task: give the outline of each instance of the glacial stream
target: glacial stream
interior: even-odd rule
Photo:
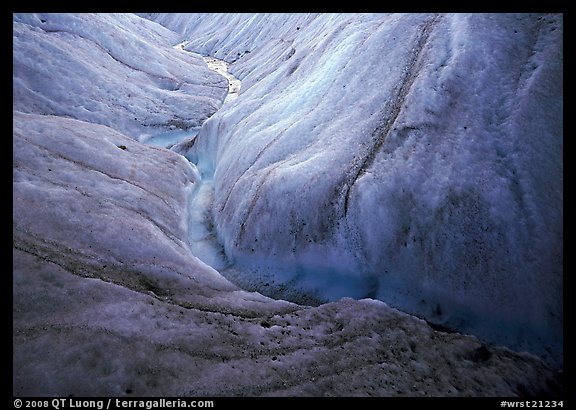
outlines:
[[[217,241],[213,226],[211,213],[213,198],[213,181],[211,175],[203,175],[201,180],[196,184],[190,194],[188,201],[189,210],[188,233],[187,241],[192,253],[205,263],[217,270],[223,269],[229,265],[226,259],[223,247]],[[141,142],[149,145],[172,150],[185,156],[186,149],[180,147],[193,143],[201,128],[192,128],[187,130],[177,129],[141,138]],[[224,104],[237,99],[242,82],[228,72],[229,63],[211,56],[203,56],[204,60],[210,69],[215,71],[228,80],[228,93],[223,103]],[[187,41],[173,47],[186,52],[185,48]]]

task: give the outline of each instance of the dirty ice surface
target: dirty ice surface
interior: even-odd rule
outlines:
[[[225,105],[204,124],[188,154],[203,175],[214,175],[213,225],[231,266],[222,273],[244,288],[299,302],[337,300],[342,296],[375,298],[446,328],[475,335],[492,342],[535,353],[557,367],[563,361],[563,15],[559,14],[248,14],[160,14],[146,16],[187,37],[186,49],[230,62],[236,76],[242,80],[242,93],[233,105]]]
[[[557,15],[310,15],[196,14],[152,16],[168,28],[133,14],[36,14],[13,14],[13,392],[14,396],[562,396],[561,375],[533,354],[517,352],[529,349],[557,367],[562,348],[550,341],[561,341],[561,180],[561,49],[562,21]],[[206,67],[202,54],[230,61],[243,91],[232,104],[222,104],[227,92],[226,80]],[[139,137],[201,127],[198,136],[175,143],[170,151],[141,143]],[[460,316],[459,325],[477,336],[435,331],[427,322],[392,306],[444,323]],[[199,243],[214,239],[224,247],[206,264],[189,244],[190,234]],[[262,295],[274,293],[335,299],[314,307]],[[243,289],[220,274],[218,262],[223,260],[243,281],[255,280],[258,291]],[[487,343],[496,318],[502,321],[501,343]],[[332,291],[347,288],[361,299],[333,298]],[[520,305],[511,290],[532,301]],[[185,54],[173,46],[188,40]],[[520,331],[528,344],[517,347]],[[190,219],[196,218],[198,230],[190,230]]]

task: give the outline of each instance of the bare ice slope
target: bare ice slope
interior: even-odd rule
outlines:
[[[149,21],[130,14],[61,14],[40,13],[36,14],[15,14],[13,26],[13,45],[14,109],[25,112],[58,115],[111,126],[135,139],[168,129],[198,127],[219,108],[226,95],[227,82],[205,66],[201,56],[191,53],[182,53],[171,47],[182,38],[175,33]]]
[[[421,113],[413,85],[435,74],[425,57],[417,57],[408,72],[395,66],[406,55],[436,56],[431,47],[447,30],[463,34],[476,17],[337,15],[315,16],[169,16],[182,27],[206,31],[182,36],[133,14],[15,14],[13,58],[13,396],[509,396],[562,397],[562,376],[538,357],[489,344],[481,337],[436,331],[423,320],[393,308],[392,303],[410,308],[416,294],[442,306],[437,317],[449,321],[460,298],[465,309],[489,302],[482,320],[463,321],[462,329],[479,330],[497,308],[506,324],[520,323],[528,341],[536,341],[537,325],[556,337],[561,316],[544,321],[542,311],[559,292],[561,260],[548,268],[550,245],[562,246],[551,232],[562,228],[554,223],[562,197],[556,182],[558,148],[555,82],[542,89],[542,79],[557,79],[557,68],[538,53],[555,53],[548,28],[537,31],[546,48],[531,55],[539,67],[532,76],[520,73],[520,84],[532,84],[513,95],[536,95],[513,100],[514,120],[505,115],[498,145],[478,117],[475,103],[452,117],[440,109],[454,90],[437,78],[440,95],[432,108],[447,118],[445,126],[431,113],[423,119],[446,131],[436,134],[412,122]],[[521,267],[541,266],[545,282],[526,269],[526,288],[518,287],[534,305],[511,314],[518,301],[499,303],[511,284],[488,264],[496,246],[487,239],[487,255],[462,276],[455,273],[464,261],[439,269],[473,239],[477,219],[508,241],[537,230],[541,235],[508,250]],[[141,143],[148,132],[198,126],[223,103],[227,83],[207,68],[200,56],[172,48],[184,40],[204,42],[212,37],[214,44],[198,53],[223,54],[244,75],[240,94],[204,124],[198,136],[177,148],[198,165],[175,152]],[[238,282],[254,280],[260,292],[239,287],[196,257],[186,240],[200,234],[223,241]],[[263,296],[266,287],[281,295],[282,285],[300,294],[335,300],[315,307]],[[416,129],[387,136],[373,156],[367,148],[381,140],[374,132],[388,114]],[[421,262],[412,239],[416,232],[426,237],[419,246],[436,246],[429,270],[411,271]],[[294,52],[268,42],[272,22],[286,35],[294,30]],[[377,61],[390,56],[389,74],[373,79],[375,48],[384,47]],[[213,208],[216,231],[194,232],[189,219],[210,217]],[[385,105],[391,90],[406,96],[400,109]],[[507,165],[521,187],[506,197]],[[450,58],[461,61],[472,44],[463,37],[454,41],[462,49]],[[494,177],[494,169],[504,174],[479,189],[471,175]],[[471,130],[470,142],[455,129],[459,117]],[[543,254],[523,263],[520,245]],[[544,209],[537,177],[546,183],[549,206]],[[388,35],[405,35],[411,40],[392,47]],[[562,29],[555,16],[546,17],[541,26]],[[438,74],[454,81],[455,62]],[[386,300],[340,298],[347,288],[351,297],[373,296]],[[485,296],[492,283],[503,288],[492,297]],[[533,164],[528,153],[540,160],[544,148],[550,159]],[[343,192],[333,191],[338,182],[351,181]],[[411,26],[426,28],[426,42]],[[474,276],[486,266],[485,284]],[[516,136],[514,150],[506,148],[511,134]],[[165,79],[174,79],[180,88],[166,87]],[[396,238],[400,226],[409,228],[404,237]],[[475,280],[473,291],[459,279]],[[488,192],[506,200],[489,202]],[[548,98],[550,108],[544,111],[539,101]],[[520,17],[518,28],[533,27]],[[260,43],[267,52],[247,48]],[[521,271],[508,265],[518,281]],[[374,266],[389,270],[391,280]],[[491,163],[499,154],[501,168]],[[398,54],[384,53],[391,46]]]
[[[198,182],[198,173],[183,157],[168,151],[142,145],[107,127],[59,117],[15,112],[13,142],[14,165],[13,188],[14,247],[54,263],[83,277],[92,277],[112,282],[168,300],[183,306],[200,306],[207,309],[219,308],[219,291],[237,291],[236,287],[192,255],[186,244],[187,226],[186,202],[190,192]]]
[[[377,298],[440,325],[541,355],[557,366],[562,363],[562,237],[563,126],[562,15],[517,14],[257,15],[204,15],[155,15],[151,18],[188,36],[187,50],[211,54],[232,62],[231,71],[243,81],[240,98],[207,120],[189,157],[196,158],[201,173],[214,176],[214,225],[232,265],[226,274],[246,287],[293,300],[335,300],[343,296]]]
[[[263,396],[514,396],[553,397],[559,394],[557,378],[535,358],[501,349],[487,348],[472,337],[435,332],[423,322],[388,307],[383,302],[344,300],[314,308],[301,307],[291,312],[277,307],[278,314],[261,312],[260,316],[247,316],[231,311],[186,308],[115,284],[77,276],[57,265],[16,249],[14,255],[15,311],[14,336],[14,395],[100,396]]]
[[[14,112],[13,242],[13,364],[14,396],[92,396],[96,395],[173,396],[333,395],[394,396],[558,395],[561,390],[557,375],[532,356],[486,346],[473,337],[434,332],[426,323],[375,301],[346,299],[316,308],[301,306],[242,291],[193,256],[184,244],[186,195],[197,181],[197,174],[182,156],[138,143],[107,127],[59,117]]]

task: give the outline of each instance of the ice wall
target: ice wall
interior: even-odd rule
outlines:
[[[206,123],[191,154],[206,175],[214,173],[215,198],[212,212],[218,234],[233,265],[228,272],[237,282],[270,294],[298,299],[300,294],[318,300],[335,300],[342,296],[373,297],[447,327],[519,349],[533,351],[557,365],[562,362],[563,140],[562,15],[514,14],[441,14],[343,15],[323,14],[241,15],[147,15],[190,39],[187,50],[216,55],[232,63],[230,71],[242,80],[243,90],[235,103],[223,108]]]

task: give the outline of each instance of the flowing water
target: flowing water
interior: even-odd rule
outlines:
[[[191,252],[202,261],[217,270],[224,269],[229,265],[223,248],[217,240],[211,214],[214,190],[211,176],[204,175],[195,185],[188,200],[188,235],[187,239]],[[194,128],[187,130],[177,129],[141,138],[141,142],[158,147],[170,149],[187,141],[193,142],[201,128]],[[224,104],[234,100],[238,97],[241,85],[241,81],[228,72],[229,63],[210,56],[204,56],[203,58],[209,68],[215,71],[228,80],[228,93],[223,103]],[[186,52],[186,41],[173,47]],[[178,153],[185,155],[186,153],[176,149]]]

